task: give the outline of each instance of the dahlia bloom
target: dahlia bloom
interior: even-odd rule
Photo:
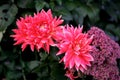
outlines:
[[[55,17],[53,18],[51,10],[48,10],[46,13],[43,9],[42,11],[36,14],[35,13],[33,17],[31,16],[26,16],[25,18],[21,18],[19,21],[18,19],[16,23],[18,27],[17,29],[13,29],[13,32],[16,34],[12,35],[11,35],[14,39],[16,41],[14,45],[22,44],[22,50],[23,52],[25,48],[26,48],[29,44],[32,51],[34,51],[35,47],[39,52],[39,49],[43,48],[43,49],[49,53],[49,48],[50,46],[54,46],[55,44],[55,42],[53,41],[58,40],[58,38],[57,34],[61,32],[62,28],[63,27],[59,25],[62,24],[63,20],[62,21],[60,16],[59,18]]]
[[[95,46],[94,47],[92,51],[89,53],[93,56],[94,60],[95,61],[91,62],[91,66],[92,67],[88,68],[88,70],[84,73],[88,75],[92,75],[94,79],[99,80],[120,80],[119,71],[118,66],[117,68],[117,63],[116,59],[120,58],[120,46],[113,40],[107,35],[106,35],[104,31],[96,27],[91,27],[91,29],[87,32],[88,34],[88,36],[94,35],[91,45]]]
[[[89,39],[88,36],[88,35],[84,33],[82,33],[82,27],[79,26],[78,28],[74,28],[72,25],[71,28],[68,24],[63,30],[63,34],[59,35],[60,36],[62,40],[60,41],[58,45],[57,45],[60,50],[57,54],[57,55],[64,54],[65,54],[63,58],[62,58],[60,62],[64,62],[65,66],[65,68],[72,69],[76,69],[77,71],[81,70],[80,71],[84,72],[84,70],[87,70],[87,66],[91,66],[90,61],[93,61],[93,57],[89,54],[90,50],[91,52],[92,46],[90,46],[90,44],[92,40],[93,36],[92,35]]]

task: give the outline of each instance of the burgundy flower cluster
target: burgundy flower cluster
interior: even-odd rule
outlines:
[[[116,59],[119,58],[120,58],[120,47],[114,40],[110,39],[110,37],[106,35],[104,31],[96,27],[92,27],[88,32],[88,34],[89,36],[94,35],[93,40],[91,44],[92,45],[94,46],[93,50],[91,52],[92,57],[93,55],[94,61],[92,62],[92,66],[89,68],[88,69],[85,73],[88,75],[92,75],[95,79],[100,80],[120,80],[119,71],[117,65]]]

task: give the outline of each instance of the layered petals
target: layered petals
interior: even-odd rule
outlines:
[[[82,27],[79,26],[77,29],[77,27],[75,28],[72,26],[67,25],[63,30],[63,35],[61,36],[62,38],[59,44],[57,45],[60,50],[57,54],[57,55],[64,54],[63,59],[62,57],[61,62],[64,62],[65,66],[65,68],[72,69],[76,69],[77,71],[81,70],[79,71],[84,72],[86,69],[87,71],[87,66],[92,66],[89,64],[91,63],[89,62],[94,60],[92,56],[91,57],[90,52],[92,48],[92,46],[90,44],[92,41],[93,36],[92,35],[89,39],[88,36],[88,34],[84,33],[82,33]]]
[[[42,11],[36,14],[35,13],[33,17],[31,16],[27,16],[24,18],[20,18],[20,20],[16,20],[18,21],[16,23],[18,28],[17,29],[13,29],[13,32],[16,34],[11,35],[14,39],[16,41],[14,45],[17,45],[22,44],[22,50],[23,52],[25,48],[29,45],[32,51],[34,51],[34,49],[38,49],[36,50],[40,51],[38,50],[42,48],[49,53],[49,50],[50,46],[54,46],[55,44],[54,40],[55,42],[55,40],[59,40],[57,35],[59,32],[60,34],[62,30],[62,26],[59,25],[62,24],[63,20],[61,20],[61,15],[59,18],[55,17],[52,16],[52,14],[51,10],[48,10],[46,13],[43,9]]]

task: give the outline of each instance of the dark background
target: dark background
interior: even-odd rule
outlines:
[[[62,19],[64,19],[64,23],[62,24],[71,24],[74,26],[78,26],[79,24],[84,26],[84,30],[85,32],[91,28],[89,27],[96,26],[102,29],[114,40],[119,44],[120,44],[120,0],[1,0],[0,3],[0,80],[69,80],[64,76],[65,70],[64,72],[64,67],[63,65],[58,63],[59,58],[54,55],[57,51],[57,49],[55,48],[51,48],[51,54],[47,54],[42,50],[39,52],[31,52],[30,48],[28,46],[27,49],[23,52],[21,52],[21,46],[13,46],[14,41],[12,40],[14,39],[9,36],[13,34],[12,29],[17,28],[16,24],[16,20],[27,15],[34,15],[32,14],[39,12],[42,8],[46,11],[49,9],[53,10],[52,11],[54,16],[58,16],[62,15]],[[86,80],[90,80],[90,77],[87,77]]]

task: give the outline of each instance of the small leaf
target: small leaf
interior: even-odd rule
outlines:
[[[41,9],[42,9],[47,5],[48,7],[48,5],[45,1],[41,0],[37,0],[36,2],[35,0],[35,7],[38,13]]]
[[[41,58],[40,60],[43,61],[47,58],[48,54],[46,53],[39,53],[39,54]]]
[[[32,61],[27,64],[30,70],[31,70],[37,67],[40,63],[39,61]]]

